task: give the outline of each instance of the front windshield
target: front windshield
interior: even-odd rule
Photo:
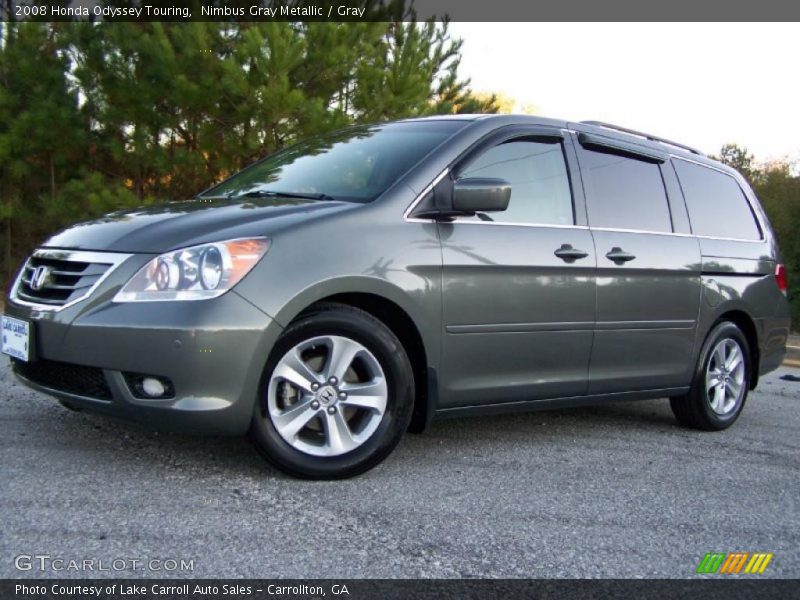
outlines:
[[[202,197],[277,196],[282,194],[369,203],[385,191],[392,183],[443,141],[465,125],[464,121],[435,120],[358,126],[308,139],[275,154],[251,166],[204,193]]]

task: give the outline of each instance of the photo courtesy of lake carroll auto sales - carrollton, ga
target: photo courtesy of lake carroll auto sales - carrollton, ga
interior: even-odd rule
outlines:
[[[157,596],[185,596],[198,595],[229,596],[248,595],[265,593],[270,596],[300,595],[322,597],[329,593],[334,596],[348,596],[350,592],[345,584],[332,584],[327,589],[323,586],[302,584],[288,585],[269,584],[260,589],[250,585],[227,584],[217,585],[183,583],[178,585],[117,583],[104,585],[56,584],[45,585],[41,584],[30,585],[18,583],[15,587],[15,595],[43,595],[72,597],[79,596],[101,597],[114,595],[131,597],[152,595]]]

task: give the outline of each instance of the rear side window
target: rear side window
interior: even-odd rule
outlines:
[[[686,202],[693,233],[700,236],[722,237],[749,240],[761,240],[761,234],[747,199],[737,181],[731,176],[716,170],[681,160],[673,160]]]
[[[658,164],[614,153],[581,149],[582,164],[581,168],[587,191],[587,207],[590,226],[595,227],[661,232],[672,232],[672,224],[665,187]]]
[[[564,156],[561,143],[520,139],[493,146],[459,171],[459,178],[498,178],[506,180],[511,184],[512,192],[508,207],[505,211],[491,214],[490,219],[507,223],[569,225],[574,224],[571,190]]]

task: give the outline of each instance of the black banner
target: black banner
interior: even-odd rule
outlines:
[[[200,21],[387,21],[416,19],[420,20],[448,18],[453,21],[492,22],[515,21],[598,21],[686,21],[800,21],[800,3],[783,0],[763,0],[756,2],[741,0],[672,0],[668,2],[649,2],[637,0],[494,0],[487,2],[456,0],[277,0],[7,0],[0,4],[0,18],[6,21],[25,20],[65,21],[77,20],[98,21],[164,21],[175,22]]]
[[[722,600],[799,597],[800,585],[797,580],[729,579],[668,580],[180,580],[93,580],[83,579],[61,580],[0,580],[0,595],[1,599],[120,600],[250,599],[317,600],[322,598],[351,600],[432,599],[566,600],[575,599],[599,600],[660,598]]]

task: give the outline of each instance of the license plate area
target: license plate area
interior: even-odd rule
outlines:
[[[0,322],[0,330],[2,333],[0,349],[2,353],[17,359],[27,362],[32,360],[33,323],[5,315],[2,315]]]

